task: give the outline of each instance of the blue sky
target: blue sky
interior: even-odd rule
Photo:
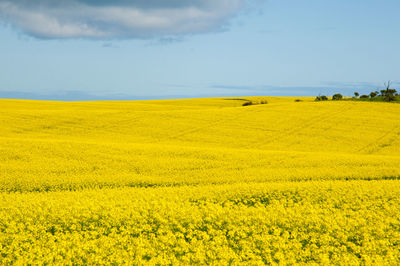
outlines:
[[[367,92],[382,87],[385,81],[393,80],[396,88],[400,88],[399,66],[400,58],[400,18],[400,1],[396,0],[237,0],[100,0],[0,0],[0,98],[25,98],[58,100],[145,99],[253,95],[312,96],[339,92],[350,96],[354,91]]]

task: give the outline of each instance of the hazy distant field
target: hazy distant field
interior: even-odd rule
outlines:
[[[346,101],[313,102],[313,98],[269,97],[244,97],[153,101],[115,102],[59,102],[0,100],[0,264],[11,263],[132,263],[141,264],[234,263],[266,264],[273,263],[400,264],[400,104]],[[244,99],[256,101],[267,100],[269,104],[242,106]]]

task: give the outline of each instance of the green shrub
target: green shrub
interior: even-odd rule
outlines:
[[[375,92],[372,92],[369,94],[370,98],[375,98],[379,93],[377,91],[373,91]]]
[[[343,98],[342,94],[341,94],[337,93],[339,94],[335,94],[332,96],[332,100],[342,100]]]
[[[328,97],[324,95],[320,96],[317,96],[315,100],[316,101],[327,101],[328,99]]]
[[[243,106],[255,105],[260,104],[265,104],[269,103],[265,100],[262,100],[258,102],[248,101],[246,101],[246,102],[241,105]]]

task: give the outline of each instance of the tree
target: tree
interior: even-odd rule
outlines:
[[[335,94],[332,96],[332,100],[342,100],[343,97],[342,94],[341,94],[337,93],[339,94]]]
[[[358,92],[354,92],[354,96],[357,97],[359,97],[359,93]]]
[[[372,92],[369,94],[370,98],[375,98],[378,94],[378,92]]]
[[[390,80],[384,84],[386,88],[386,89],[380,91],[382,96],[384,100],[390,102],[390,101],[394,101],[396,100],[396,96],[394,95],[398,92],[394,89],[391,89],[391,82]]]

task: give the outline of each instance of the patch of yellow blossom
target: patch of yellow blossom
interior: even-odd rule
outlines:
[[[301,98],[302,103],[288,97],[245,97],[229,98],[121,102],[53,102],[0,100],[0,265],[19,264],[299,264],[309,263],[354,265],[400,264],[400,104],[341,101],[337,102],[314,102],[309,98]],[[244,101],[269,102],[262,105],[241,106]]]
[[[303,182],[193,186],[161,188],[131,188],[86,190],[74,192],[20,193],[0,194],[0,264],[16,263],[25,264],[49,263],[102,264],[202,264],[209,263],[226,264],[230,263],[263,264],[327,263],[342,264],[387,264],[394,265],[400,263],[400,183],[396,181],[313,181]]]

